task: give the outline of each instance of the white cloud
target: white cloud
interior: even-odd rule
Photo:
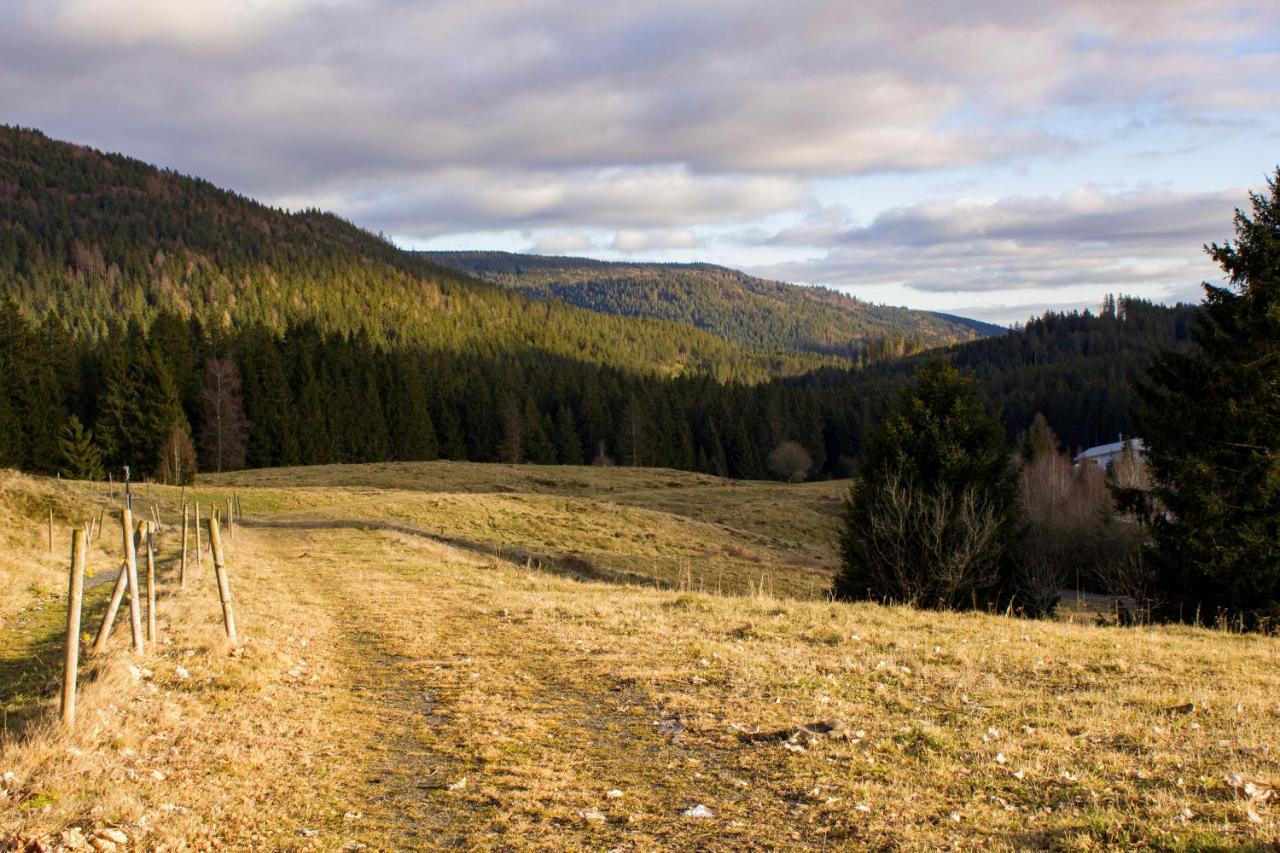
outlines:
[[[653,169],[546,171],[461,169],[430,173],[401,179],[374,177],[357,182],[344,182],[337,192],[320,198],[321,206],[334,207],[370,227],[413,238],[424,238],[452,230],[516,228],[566,230],[577,228],[607,228],[641,230],[661,230],[707,222],[742,221],[788,209],[801,201],[804,189],[799,181],[762,176],[730,177],[698,175],[683,169]],[[294,208],[313,203],[314,195],[281,197],[278,202]]]
[[[79,43],[129,48],[149,43],[169,43],[189,48],[225,47],[260,35],[312,3],[307,0],[116,0],[65,0],[61,3],[36,2],[27,4],[28,19],[35,25]]]
[[[590,238],[585,234],[573,232],[552,232],[539,235],[532,245],[530,249],[534,254],[553,255],[567,255],[586,252],[593,249],[594,245]]]
[[[627,253],[675,249],[691,249],[699,246],[699,241],[695,233],[689,229],[661,230],[646,231],[630,229],[617,231],[610,247],[616,251]]]
[[[1190,193],[1154,190],[1108,193],[1093,187],[1084,187],[1059,197],[963,198],[924,202],[885,211],[861,227],[840,221],[840,212],[819,208],[807,221],[765,239],[784,245],[828,247],[819,257],[756,270],[791,280],[847,286],[896,284],[926,292],[1041,290],[1093,285],[1118,288],[1171,287],[1213,276],[1213,267],[1200,250],[1205,242],[1229,237],[1232,210],[1247,197],[1243,189],[1217,193]]]

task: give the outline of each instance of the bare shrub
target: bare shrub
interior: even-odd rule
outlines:
[[[197,469],[195,451],[190,437],[182,426],[174,426],[160,451],[156,468],[157,473],[162,483],[174,485],[186,485],[192,483]]]
[[[1015,579],[1022,609],[1027,615],[1038,616],[1051,613],[1056,606],[1062,589],[1072,582],[1079,586],[1090,578],[1104,548],[1107,533],[1106,526],[1112,508],[1104,471],[1093,464],[1074,468],[1066,458],[1054,452],[1037,454],[1022,467],[1018,491],[1027,528],[1020,544]]]
[[[972,606],[978,591],[993,587],[999,580],[999,565],[1003,547],[999,509],[972,487],[956,490],[943,487],[933,494],[911,483],[899,473],[892,473],[876,486],[855,535],[845,537],[846,564],[859,566],[860,581],[867,584],[866,597],[929,607],[956,608]]]
[[[591,465],[597,467],[612,467],[616,465],[616,461],[607,453],[607,445],[602,439],[598,444],[598,448],[597,453],[591,461]]]
[[[789,482],[800,482],[805,479],[813,466],[812,460],[809,454],[801,444],[792,440],[787,440],[778,445],[769,455],[767,462],[768,470],[780,479]]]

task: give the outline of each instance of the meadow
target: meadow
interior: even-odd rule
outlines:
[[[242,642],[225,642],[209,566],[177,589],[179,489],[140,487],[134,506],[161,509],[161,640],[135,657],[119,624],[108,652],[89,661],[75,730],[55,725],[68,531],[106,503],[104,487],[0,473],[0,850],[39,842],[67,847],[338,849],[835,849],[864,847],[1262,849],[1280,842],[1280,639],[1186,627],[1122,628],[971,613],[938,613],[826,600],[845,483],[743,483],[669,471],[423,463],[265,470],[205,477],[185,494],[207,507],[237,493],[247,516],[226,542]],[[111,517],[93,550],[87,625],[94,628],[119,550]],[[55,552],[47,552],[48,506],[55,506]]]

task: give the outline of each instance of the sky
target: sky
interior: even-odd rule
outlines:
[[[0,121],[177,169],[283,208],[327,208],[410,249],[482,248],[631,260],[708,261],[787,281],[833,287],[868,301],[948,311],[1006,324],[1052,309],[1095,307],[1108,292],[1168,301],[1199,299],[1201,281],[1217,279],[1202,244],[1232,237],[1232,215],[1280,166],[1280,3],[1185,0],[1101,0],[921,2],[503,0],[427,2],[393,0],[0,0]]]

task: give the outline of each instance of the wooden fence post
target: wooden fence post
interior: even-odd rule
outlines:
[[[153,542],[154,538],[154,527],[148,525],[145,533],[147,553],[147,598],[148,602],[147,611],[148,618],[147,627],[147,640],[153,643],[157,641],[156,586],[154,548]]]
[[[152,504],[152,515],[155,525],[155,529],[157,533],[160,531],[161,523],[157,504]]]
[[[234,541],[234,516],[232,503],[232,499],[228,497],[226,504],[226,522],[228,538]]]
[[[195,535],[197,576],[202,575],[203,567],[203,560],[201,536],[201,528],[200,505],[196,500],[194,508]]]
[[[74,724],[75,706],[79,656],[81,613],[87,544],[85,531],[73,528],[72,537],[64,670],[61,701],[61,722],[68,727]]]
[[[138,526],[138,538],[126,537],[126,563],[128,594],[130,605],[130,623],[134,651],[140,653],[145,652],[145,646],[141,618],[141,592],[138,578],[136,541],[140,542],[145,530],[146,521],[139,521]]]
[[[128,583],[127,556],[133,543],[132,511],[126,507],[120,513],[123,543],[126,558],[122,560],[121,568],[95,641],[93,651],[98,653],[104,650],[120,605]]]
[[[208,533],[224,620],[224,625],[227,637],[234,645],[237,641],[237,637],[232,606],[231,593],[225,565],[225,560],[220,536],[218,520],[211,517],[208,522]]]
[[[53,509],[51,504],[48,511],[48,549],[49,553],[53,553],[54,547],[53,535],[54,515]]]
[[[182,507],[182,532],[180,566],[180,588],[185,588],[185,582],[188,554],[188,508],[184,500]]]

